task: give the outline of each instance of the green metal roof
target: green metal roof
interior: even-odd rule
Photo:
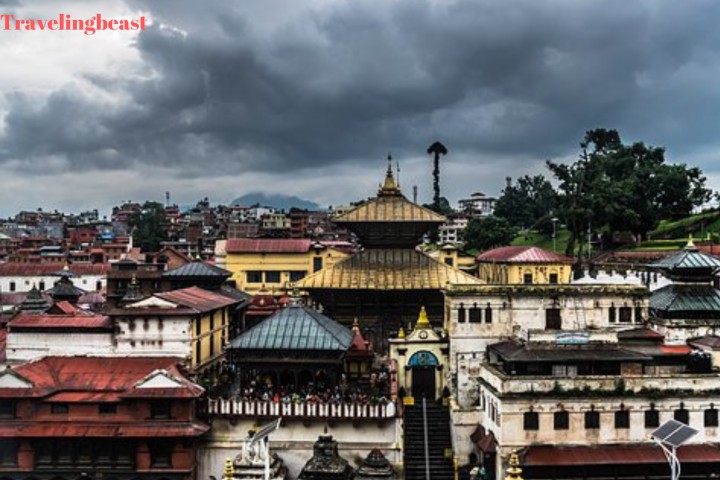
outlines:
[[[353,339],[353,332],[348,328],[310,308],[300,305],[289,305],[242,334],[230,343],[229,348],[241,350],[310,350],[333,351],[347,351]]]
[[[670,314],[689,314],[693,316],[702,315],[716,317],[720,314],[720,292],[711,285],[694,284],[696,285],[671,284],[653,292],[650,298],[649,303],[650,310],[656,315],[666,317]]]
[[[676,253],[652,263],[650,266],[656,268],[672,270],[685,269],[711,269],[713,270],[720,269],[720,260],[713,256],[700,252],[694,245],[690,244],[682,250]]]

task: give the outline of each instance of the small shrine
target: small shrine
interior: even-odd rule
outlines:
[[[382,453],[379,449],[375,448],[369,454],[363,461],[361,465],[356,471],[354,480],[377,480],[381,479],[394,480],[398,478],[397,475],[389,461]]]
[[[338,445],[331,435],[321,435],[315,443],[313,447],[313,457],[305,464],[297,480],[348,480],[353,478],[353,470],[347,461],[338,455]]]
[[[398,385],[402,388],[406,395],[417,399],[424,398],[433,400],[439,397],[445,386],[445,379],[442,372],[448,356],[448,343],[446,338],[433,329],[426,310],[422,307],[415,325],[408,334],[401,328],[396,339],[390,339],[390,356],[398,366]]]
[[[352,331],[354,336],[352,342],[345,355],[345,370],[350,380],[366,380],[369,378],[374,359],[374,354],[372,345],[362,335],[357,318],[356,318],[352,326]]]

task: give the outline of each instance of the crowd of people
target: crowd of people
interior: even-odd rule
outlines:
[[[271,401],[275,403],[292,404],[335,404],[350,403],[376,405],[382,405],[388,402],[388,388],[387,373],[383,371],[371,374],[370,384],[364,387],[357,385],[351,385],[343,373],[338,385],[331,387],[326,385],[322,382],[308,382],[305,386],[298,387],[291,385],[274,386],[271,382],[264,382],[259,379],[251,380],[249,384],[240,390],[235,397],[242,400]]]

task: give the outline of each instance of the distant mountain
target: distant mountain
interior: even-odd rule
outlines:
[[[314,202],[302,199],[295,196],[290,196],[278,194],[250,193],[240,196],[232,201],[230,205],[247,206],[251,206],[257,204],[264,206],[268,206],[287,211],[293,207],[301,209],[314,210],[321,210],[320,206]]]

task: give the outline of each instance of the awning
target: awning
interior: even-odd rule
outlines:
[[[470,438],[480,451],[486,454],[491,453],[496,453],[497,442],[494,435],[491,431],[486,431],[484,427],[479,424],[476,429],[470,436]]]
[[[586,446],[567,447],[557,446],[535,446],[527,447],[521,461],[521,466],[580,466],[603,465],[644,464],[668,463],[660,447],[654,444],[626,444],[622,445],[590,447]],[[720,462],[720,447],[716,444],[681,445],[677,451],[680,463],[703,463]]]

